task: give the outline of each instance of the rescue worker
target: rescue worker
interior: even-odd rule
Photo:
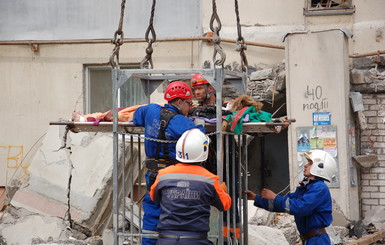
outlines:
[[[203,125],[196,125],[186,116],[192,105],[192,100],[193,94],[191,89],[186,83],[179,81],[174,81],[168,85],[164,94],[164,99],[169,102],[163,107],[157,104],[149,104],[138,108],[134,114],[133,125],[144,127],[145,141],[145,148],[146,158],[145,163],[148,170],[145,176],[147,186],[147,190],[142,203],[144,211],[143,220],[143,234],[153,234],[157,231],[156,227],[159,219],[160,210],[160,206],[152,201],[148,193],[151,185],[155,180],[158,170],[162,168],[176,163],[175,156],[175,148],[176,142],[185,131],[193,128],[197,128],[205,132]],[[142,237],[142,244],[147,245],[156,243],[156,239]],[[161,142],[161,140],[175,141],[171,143],[167,142]]]
[[[190,115],[203,115],[206,117],[211,117],[216,118],[216,92],[213,86],[199,73],[195,73],[191,80],[191,83],[195,96],[198,100],[199,106],[194,108],[190,111]],[[230,223],[227,222],[227,212],[224,213],[223,218],[223,226],[224,244],[226,245],[230,239],[234,239],[234,237],[240,240],[240,228],[239,221],[240,223],[238,208],[237,206],[230,208],[229,215]],[[229,154],[230,164],[228,176],[230,177],[229,181],[234,184],[229,186],[229,193],[233,193],[232,189],[234,185],[235,195],[231,197],[237,200],[239,197],[239,192],[237,187],[239,182],[238,169],[236,166],[235,171],[235,180],[233,180],[232,167],[233,154],[235,154],[235,159],[237,159],[237,152],[233,152],[232,147],[228,148]],[[210,137],[212,143],[210,147],[208,160],[204,163],[204,167],[213,173],[217,173],[216,158],[217,158],[216,149],[216,135]],[[228,107],[230,106],[228,102],[222,103],[222,115],[226,115],[231,114]],[[232,136],[228,136],[229,147],[234,143],[234,139]],[[235,215],[235,230],[233,223],[233,212]],[[224,179],[227,175],[226,170],[224,166],[224,174],[223,172]],[[225,157],[222,162],[226,162]]]
[[[208,157],[209,137],[197,129],[192,129],[187,131],[181,136],[176,145],[176,158],[180,163],[165,168],[160,170],[155,182],[152,186],[150,193],[151,197],[155,202],[160,204],[162,210],[158,224],[159,236],[157,245],[181,244],[186,245],[203,245],[212,244],[208,239],[207,234],[210,229],[209,227],[210,205],[216,207],[219,211],[224,211],[229,209],[231,205],[231,199],[227,192],[227,188],[225,183],[220,183],[218,176],[211,173],[201,165]]]
[[[197,98],[199,105],[216,105],[216,92],[214,88],[200,73],[196,73],[192,78],[191,80],[191,84],[196,98]]]
[[[330,182],[336,171],[337,166],[333,157],[327,152],[320,150],[313,150],[303,154],[308,161],[304,168],[304,179],[297,188],[296,191],[285,196],[281,196],[268,189],[263,189],[260,196],[249,190],[245,191],[249,200],[254,200],[254,205],[273,212],[285,212],[294,215],[296,224],[303,244],[309,245],[316,244],[331,244],[331,240],[326,232],[325,227],[329,226],[332,222],[332,198],[328,187],[323,181]]]

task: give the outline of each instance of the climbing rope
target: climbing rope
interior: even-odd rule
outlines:
[[[246,73],[247,75],[247,71],[248,63],[247,58],[245,52],[246,49],[247,51],[247,46],[241,32],[241,28],[240,21],[238,5],[238,0],[235,0],[235,9],[237,26],[238,36],[236,44],[237,44],[236,49],[236,51],[240,52],[241,60],[241,65],[242,71]]]
[[[212,41],[214,45],[213,61],[215,65],[219,66],[223,66],[224,63],[226,59],[226,55],[224,51],[220,45],[221,40],[219,34],[221,27],[221,22],[219,17],[217,13],[216,0],[212,0],[212,4],[213,12],[210,21],[210,28],[213,33],[213,36]],[[217,58],[217,54],[219,54],[220,58],[218,60]],[[215,27],[214,24],[214,20],[217,24]]]
[[[123,39],[124,37],[123,26],[124,12],[126,0],[122,0],[121,7],[120,21],[119,22],[118,29],[115,31],[113,40],[112,41],[113,44],[115,44],[115,46],[110,57],[109,62],[111,64],[112,68],[118,68],[119,66],[119,54],[120,46],[123,45],[124,40]]]
[[[149,68],[153,68],[152,56],[153,50],[152,44],[156,41],[156,35],[155,30],[153,26],[153,21],[155,10],[156,0],[153,0],[151,11],[151,14],[148,28],[147,29],[145,35],[145,39],[148,44],[148,46],[146,49],[146,54],[143,60],[141,61],[140,66],[141,69],[145,68],[145,66],[149,64]],[[150,39],[149,36],[150,32],[152,37]]]

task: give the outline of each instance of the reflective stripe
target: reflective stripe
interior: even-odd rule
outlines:
[[[268,200],[268,211],[273,211],[274,209],[274,201],[272,200]]]
[[[178,173],[180,174],[166,174],[158,176],[158,177],[160,181],[167,180],[186,180],[199,181],[208,183],[212,185],[214,185],[215,180],[209,177],[201,176],[202,175],[186,174],[182,174]]]
[[[157,231],[147,230],[143,229],[142,232],[143,233],[151,233],[158,234],[158,232]]]
[[[223,235],[224,237],[228,237],[228,228],[227,226],[223,226]],[[236,230],[235,234],[237,239],[239,239],[241,236],[240,228],[236,228],[235,230]],[[234,229],[232,228],[230,228],[230,233],[231,237],[230,235],[231,238],[234,237]],[[239,225],[238,223],[237,226]]]
[[[286,205],[285,209],[288,214],[290,211],[290,200],[291,199],[287,198],[285,203]]]

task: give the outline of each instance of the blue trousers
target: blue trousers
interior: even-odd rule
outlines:
[[[328,234],[322,234],[315,236],[301,243],[304,245],[330,245],[331,243],[330,236],[329,238]]]
[[[148,192],[147,191],[142,202],[144,212],[143,219],[143,234],[145,234],[147,229],[147,231],[150,231],[157,232],[157,226],[159,219],[159,218],[161,211],[160,205],[152,201]],[[155,245],[157,241],[157,239],[155,239],[143,237],[142,240],[142,244],[145,245]],[[148,171],[145,176],[146,180],[146,184],[149,185],[150,180],[149,177],[151,172],[149,171]]]

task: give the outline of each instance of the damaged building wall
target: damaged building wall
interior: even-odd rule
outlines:
[[[384,57],[378,56],[364,58],[356,61],[355,66],[351,73],[351,81],[352,91],[359,92],[362,96],[362,103],[364,108],[363,112],[365,124],[359,128],[361,136],[359,153],[362,159],[357,159],[356,164],[361,168],[361,204],[363,217],[366,217],[369,210],[375,211],[376,210],[384,210],[385,202],[385,110],[385,66]]]
[[[88,65],[109,68],[108,62],[113,46],[108,42],[99,44],[97,38],[101,38],[100,32],[111,33],[109,39],[113,36],[119,16],[120,1],[113,1],[106,9],[110,10],[108,16],[115,19],[102,22],[104,26],[97,26],[97,31],[92,23],[84,23],[86,17],[92,18],[91,12],[97,14],[101,11],[99,5],[85,7],[86,3],[79,3],[79,8],[73,8],[65,2],[56,4],[63,12],[57,23],[56,29],[51,30],[50,19],[56,19],[55,12],[40,14],[45,8],[39,7],[48,1],[40,0],[26,6],[36,6],[24,9],[21,13],[17,12],[20,6],[4,3],[0,9],[5,13],[0,15],[7,34],[0,40],[0,68],[2,89],[0,93],[2,110],[12,123],[4,121],[0,122],[1,128],[5,129],[0,140],[0,186],[4,186],[8,183],[7,176],[12,176],[17,166],[24,171],[24,177],[28,178],[28,169],[30,161],[24,159],[30,150],[32,156],[34,152],[33,146],[46,131],[48,123],[62,118],[69,119],[72,110],[85,111],[87,100]],[[282,63],[285,57],[283,38],[288,32],[341,27],[348,28],[354,35],[354,42],[350,41],[350,54],[382,50],[384,40],[383,21],[384,4],[380,0],[366,1],[352,1],[356,7],[354,15],[338,16],[304,16],[303,9],[308,1],[283,2],[276,0],[272,1],[258,0],[246,0],[239,3],[242,31],[245,41],[267,44],[267,47],[249,45],[246,53],[250,65],[256,67],[264,65],[270,69],[272,64]],[[213,46],[203,41],[188,41],[184,42],[155,42],[153,57],[156,69],[189,68],[201,68],[205,60],[212,60]],[[236,30],[234,5],[233,1],[222,1],[218,6],[218,13],[222,21],[221,37],[236,40]],[[139,65],[145,54],[146,42],[126,43],[120,48],[120,63]],[[139,12],[145,17],[136,19],[138,29],[130,29],[132,23],[124,23],[125,38],[141,32],[143,37],[147,26],[150,9],[129,5],[133,1],[127,1],[126,20],[133,16],[130,11]],[[201,1],[199,6],[194,6],[194,10],[200,9],[201,19],[197,20],[199,23],[197,36],[203,36],[205,32],[210,31],[209,22],[212,12],[212,3],[208,1]],[[177,36],[181,33],[177,25],[167,26],[168,20],[163,27],[158,26],[160,17],[167,19],[171,10],[164,7],[157,8],[155,16],[157,37],[162,37],[166,30]],[[222,46],[226,52],[227,58],[225,65],[240,61],[239,53],[235,51],[235,44],[222,42]],[[88,43],[49,44],[49,34],[60,32],[52,40],[63,39],[96,38]],[[82,21],[76,23],[82,27],[75,31],[68,31],[68,22],[62,17],[66,15],[79,17]],[[42,43],[32,45],[34,40],[18,44],[17,40],[22,41],[29,37],[44,37],[48,39],[46,44]],[[21,23],[13,17],[28,13],[29,21]],[[93,35],[77,36],[85,24]],[[184,6],[177,4],[174,12],[183,13],[177,9]],[[86,9],[90,15],[81,14]],[[47,15],[47,18],[32,18]],[[169,1],[165,6],[171,6]],[[77,10],[81,13],[71,13]],[[33,29],[33,33],[26,32]]]

